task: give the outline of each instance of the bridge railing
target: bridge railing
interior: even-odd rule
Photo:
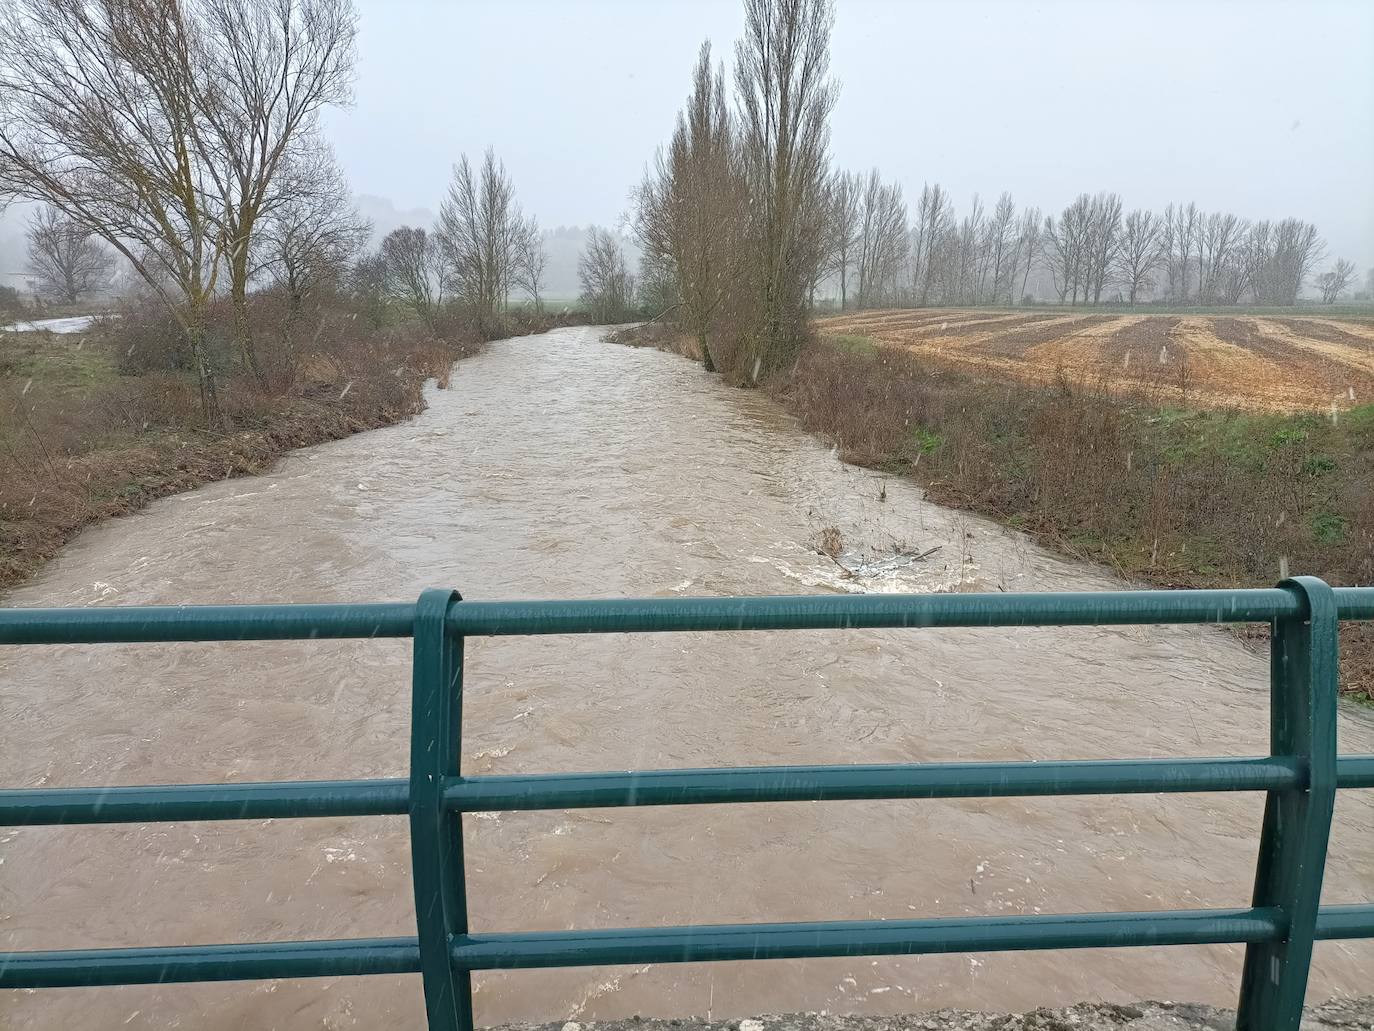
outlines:
[[[1374,588],[1334,588],[1302,576],[1273,589],[1032,594],[721,598],[469,603],[450,590],[426,590],[415,604],[297,605],[0,610],[0,644],[208,641],[413,637],[413,702],[409,779],[0,790],[0,826],[408,814],[411,830],[417,935],[397,938],[0,953],[0,988],[29,988],[421,972],[431,1031],[472,1028],[472,970],[617,964],[1244,942],[1238,1027],[1287,1031],[1299,1027],[1314,940],[1374,937],[1374,904],[1320,906],[1320,894],[1336,789],[1374,787],[1374,755],[1336,755],[1337,621],[1374,618]],[[682,631],[1238,623],[1271,623],[1271,754],[1257,757],[771,767],[463,777],[460,762],[464,639],[476,636]],[[537,932],[474,932],[468,926],[461,817],[464,812],[816,800],[963,798],[1262,790],[1266,795],[1252,902],[1247,908],[896,920],[692,926]]]

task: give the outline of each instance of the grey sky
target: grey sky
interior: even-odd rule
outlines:
[[[1117,190],[1130,208],[1182,200],[1251,217],[1299,216],[1317,222],[1331,253],[1374,266],[1374,3],[1364,0],[1301,3],[1227,2],[919,2],[839,0],[832,68],[843,85],[833,124],[833,155],[846,168],[878,167],[914,197],[924,180],[939,181],[953,191],[962,211],[975,190],[989,203],[1005,188],[1021,203],[1057,210],[1079,191]],[[614,222],[685,96],[697,47],[708,36],[725,59],[743,23],[740,1],[640,2],[633,0],[513,0],[509,2],[362,0],[361,63],[355,108],[329,115],[329,133],[357,192],[388,197],[398,208],[438,208],[454,158],[494,145],[513,175],[521,201],[546,226]]]

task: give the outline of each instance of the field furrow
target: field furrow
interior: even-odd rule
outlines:
[[[1288,411],[1351,407],[1374,398],[1374,320],[1303,315],[1250,317],[1241,308],[1236,315],[1197,315],[955,309],[859,311],[817,320],[821,336],[866,337],[873,345],[900,348],[932,362],[969,373],[1048,384],[1062,375],[1101,386],[1114,393],[1144,397],[1154,402]]]

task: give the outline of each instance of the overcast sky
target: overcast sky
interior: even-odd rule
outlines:
[[[839,0],[831,66],[842,88],[832,123],[834,159],[849,169],[877,166],[914,198],[924,180],[943,182],[964,209],[975,191],[989,203],[1005,188],[1018,200],[1058,210],[1079,191],[1118,190],[1129,208],[1187,201],[1253,218],[1295,215],[1316,222],[1336,255],[1374,266],[1374,4],[1368,0],[1131,2],[976,0]],[[685,97],[696,50],[705,37],[726,57],[743,24],[740,0],[461,0],[359,0],[362,18],[356,106],[328,117],[329,134],[357,192],[383,196],[400,208],[438,208],[455,157],[493,145],[514,176],[520,201],[547,226],[614,222]]]

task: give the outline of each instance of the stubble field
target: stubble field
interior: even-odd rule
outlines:
[[[1103,313],[953,309],[866,310],[823,318],[818,323],[820,334],[850,348],[895,347],[953,369],[1050,384],[1061,376],[1102,385],[1114,393],[1193,407],[1236,407],[1281,412],[1353,407],[1374,402],[1374,315],[1348,316],[1287,313],[1254,315]]]

